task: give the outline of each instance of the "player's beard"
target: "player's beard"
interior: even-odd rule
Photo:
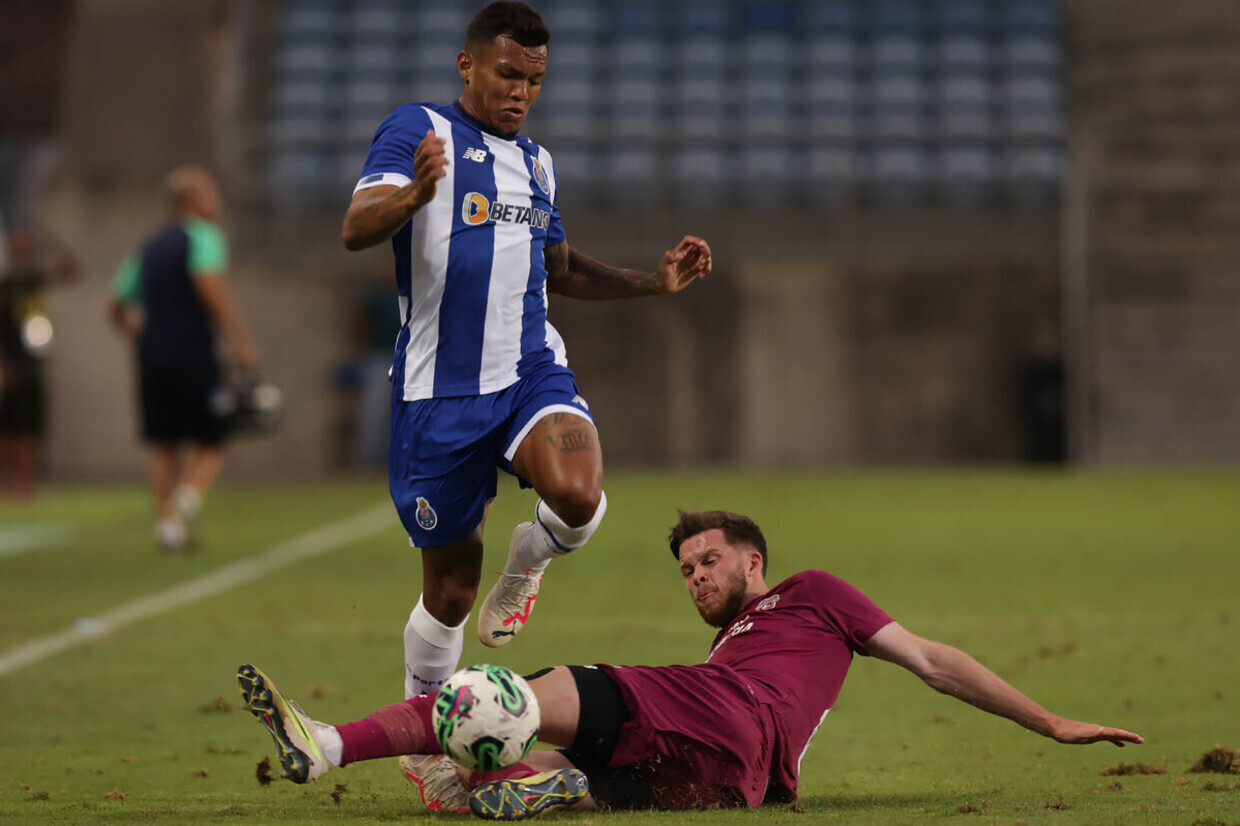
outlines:
[[[698,610],[705,622],[713,627],[722,628],[728,624],[737,616],[744,604],[746,589],[746,579],[743,571],[738,570],[725,582],[721,584],[717,592],[722,599],[714,608],[706,608],[699,604]]]

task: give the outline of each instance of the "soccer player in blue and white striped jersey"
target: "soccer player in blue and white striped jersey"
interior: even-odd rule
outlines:
[[[403,328],[396,342],[389,474],[392,497],[412,543],[423,550],[423,591],[405,629],[406,696],[433,692],[456,668],[463,644],[463,630],[480,583],[485,515],[497,488],[497,466],[513,474],[539,494],[533,521],[514,528],[505,569],[480,610],[477,630],[483,643],[494,647],[508,642],[527,622],[549,559],[584,546],[606,513],[601,450],[591,416],[568,367],[563,340],[547,320],[548,292],[595,301],[678,292],[711,270],[711,252],[704,240],[687,236],[664,255],[653,272],[618,269],[596,261],[568,247],[556,204],[557,182],[551,154],[518,132],[540,89],[547,66],[549,33],[539,16],[523,2],[494,2],[470,22],[458,63],[463,95],[452,105],[407,104],[398,108],[379,126],[343,224],[342,239],[351,251],[392,240]]]

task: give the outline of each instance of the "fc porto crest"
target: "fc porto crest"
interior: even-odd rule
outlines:
[[[547,175],[541,164],[536,158],[532,158],[533,175],[535,180],[542,192],[546,195],[550,196],[550,189]]]
[[[428,500],[420,496],[415,498],[417,507],[415,518],[418,525],[423,529],[429,531],[434,529],[437,524],[437,515],[435,511],[428,501]]]

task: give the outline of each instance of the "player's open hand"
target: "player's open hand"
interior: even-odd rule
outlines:
[[[712,264],[711,252],[708,244],[702,239],[691,236],[685,236],[676,247],[665,253],[656,270],[659,293],[674,294],[681,291],[697,278],[706,276],[711,272]]]
[[[436,194],[438,181],[446,176],[449,160],[446,155],[446,140],[436,136],[434,130],[429,130],[416,149],[414,157],[414,179],[412,183],[415,189],[416,202],[420,207],[430,202]]]
[[[1140,744],[1145,741],[1139,734],[1121,729],[1061,718],[1052,729],[1051,737],[1060,743],[1071,744],[1088,744],[1107,741],[1122,747],[1128,742]]]

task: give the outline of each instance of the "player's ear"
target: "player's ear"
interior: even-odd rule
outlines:
[[[463,50],[458,53],[457,61],[459,74],[463,82],[467,85],[469,84],[474,64],[474,58],[467,50]]]

